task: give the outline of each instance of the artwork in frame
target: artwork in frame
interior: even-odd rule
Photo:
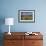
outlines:
[[[26,23],[30,23],[28,22],[33,23],[35,22],[35,10],[18,10],[18,21],[24,23],[22,22]]]

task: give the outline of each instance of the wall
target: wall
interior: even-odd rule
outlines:
[[[13,17],[15,20],[14,26],[11,27],[11,31],[14,31],[12,32],[17,31],[23,31],[21,32],[26,31],[39,31],[43,32],[46,31],[46,24],[45,26],[46,22],[46,1],[44,0],[1,0],[1,12],[0,16],[2,17],[6,17],[4,18],[9,17]],[[22,10],[20,9],[24,10],[22,9],[31,10],[35,10],[35,23],[19,23],[18,20],[18,10]],[[2,32],[8,31],[8,28],[4,23],[1,27]]]

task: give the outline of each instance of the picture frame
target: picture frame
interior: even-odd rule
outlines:
[[[35,21],[35,10],[18,10],[18,22],[27,23],[34,23]]]

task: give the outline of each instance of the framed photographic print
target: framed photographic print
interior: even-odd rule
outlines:
[[[35,10],[18,10],[18,21],[20,22],[29,23],[27,22],[34,23],[35,21]]]

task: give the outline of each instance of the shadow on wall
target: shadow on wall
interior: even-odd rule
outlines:
[[[3,46],[3,37],[2,26],[5,22],[5,17],[4,16],[0,16],[0,46]]]
[[[1,28],[2,30],[2,25],[6,24],[5,23],[5,17],[4,16],[0,16],[0,33],[2,32]]]

